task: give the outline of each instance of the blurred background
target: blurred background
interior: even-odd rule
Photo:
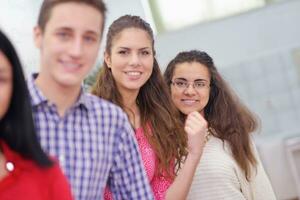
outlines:
[[[254,136],[262,161],[279,200],[285,200],[300,199],[300,0],[125,0],[106,0],[108,10],[106,28],[114,20],[120,16],[126,14],[138,15],[147,20],[155,31],[157,58],[163,72],[168,61],[180,51],[194,49],[198,49],[206,51],[213,57],[217,66],[223,75],[239,96],[260,118],[262,125],[260,132]],[[33,45],[32,33],[42,0],[23,0],[7,1],[1,0],[0,15],[0,28],[6,32],[13,41],[22,60],[26,74],[39,70],[38,50]],[[99,59],[88,81],[92,81],[96,70],[101,66],[103,53],[100,49]],[[102,50],[105,40],[105,36],[102,42]]]

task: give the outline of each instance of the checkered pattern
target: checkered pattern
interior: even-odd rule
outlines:
[[[57,112],[56,106],[48,101],[34,83],[35,74],[28,81],[28,86],[31,96],[32,105],[36,127],[42,147],[51,155],[57,157],[64,172],[70,182],[74,197],[78,200],[102,200],[105,186],[109,184],[115,200],[122,199],[153,199],[152,193],[143,166],[136,141],[131,127],[126,116],[120,108],[110,103],[95,96],[82,92],[78,100],[74,106],[66,112],[65,117],[60,117]]]

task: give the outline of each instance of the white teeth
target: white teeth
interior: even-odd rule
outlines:
[[[182,100],[183,103],[186,104],[190,105],[196,103],[198,101],[194,100]]]
[[[192,103],[197,101],[195,100],[183,100],[181,101],[187,102],[191,102]]]
[[[81,66],[78,64],[66,62],[63,62],[63,64],[65,67],[72,68],[77,68]]]
[[[126,72],[127,75],[136,76],[141,75],[141,72],[131,71],[133,72]]]

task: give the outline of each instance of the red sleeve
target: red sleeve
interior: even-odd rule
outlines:
[[[155,200],[164,200],[165,198],[166,193],[168,189],[172,183],[173,182],[171,178],[169,178],[162,176],[155,175],[152,180],[151,184],[154,196],[155,196]]]
[[[174,178],[167,176],[167,173],[164,173],[163,175],[156,173],[155,173],[153,178],[151,182],[151,185],[155,199],[156,200],[165,200],[166,193],[169,188],[172,184],[174,180]],[[174,169],[174,162],[171,162],[170,167],[170,171],[173,171]]]
[[[50,193],[52,197],[51,199],[60,200],[71,200],[73,199],[70,187],[70,185],[67,180],[67,179],[62,172],[58,164],[56,162],[53,167],[51,168],[53,168],[49,174],[51,176],[52,180],[51,189]]]

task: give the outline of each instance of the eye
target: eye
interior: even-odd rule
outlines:
[[[196,88],[202,88],[206,86],[206,83],[201,81],[197,81],[199,82],[194,82],[195,89]]]
[[[118,54],[125,55],[129,53],[127,50],[122,50],[118,51]]]
[[[176,86],[182,88],[186,87],[188,83],[183,81],[176,81],[174,82]]]
[[[60,32],[59,32],[56,34],[60,39],[65,40],[71,37],[71,34],[67,32],[63,31],[62,31]]]
[[[150,52],[145,50],[140,53],[144,56],[149,55],[150,55]]]
[[[85,36],[84,39],[86,42],[91,43],[95,42],[98,40],[93,36]]]

